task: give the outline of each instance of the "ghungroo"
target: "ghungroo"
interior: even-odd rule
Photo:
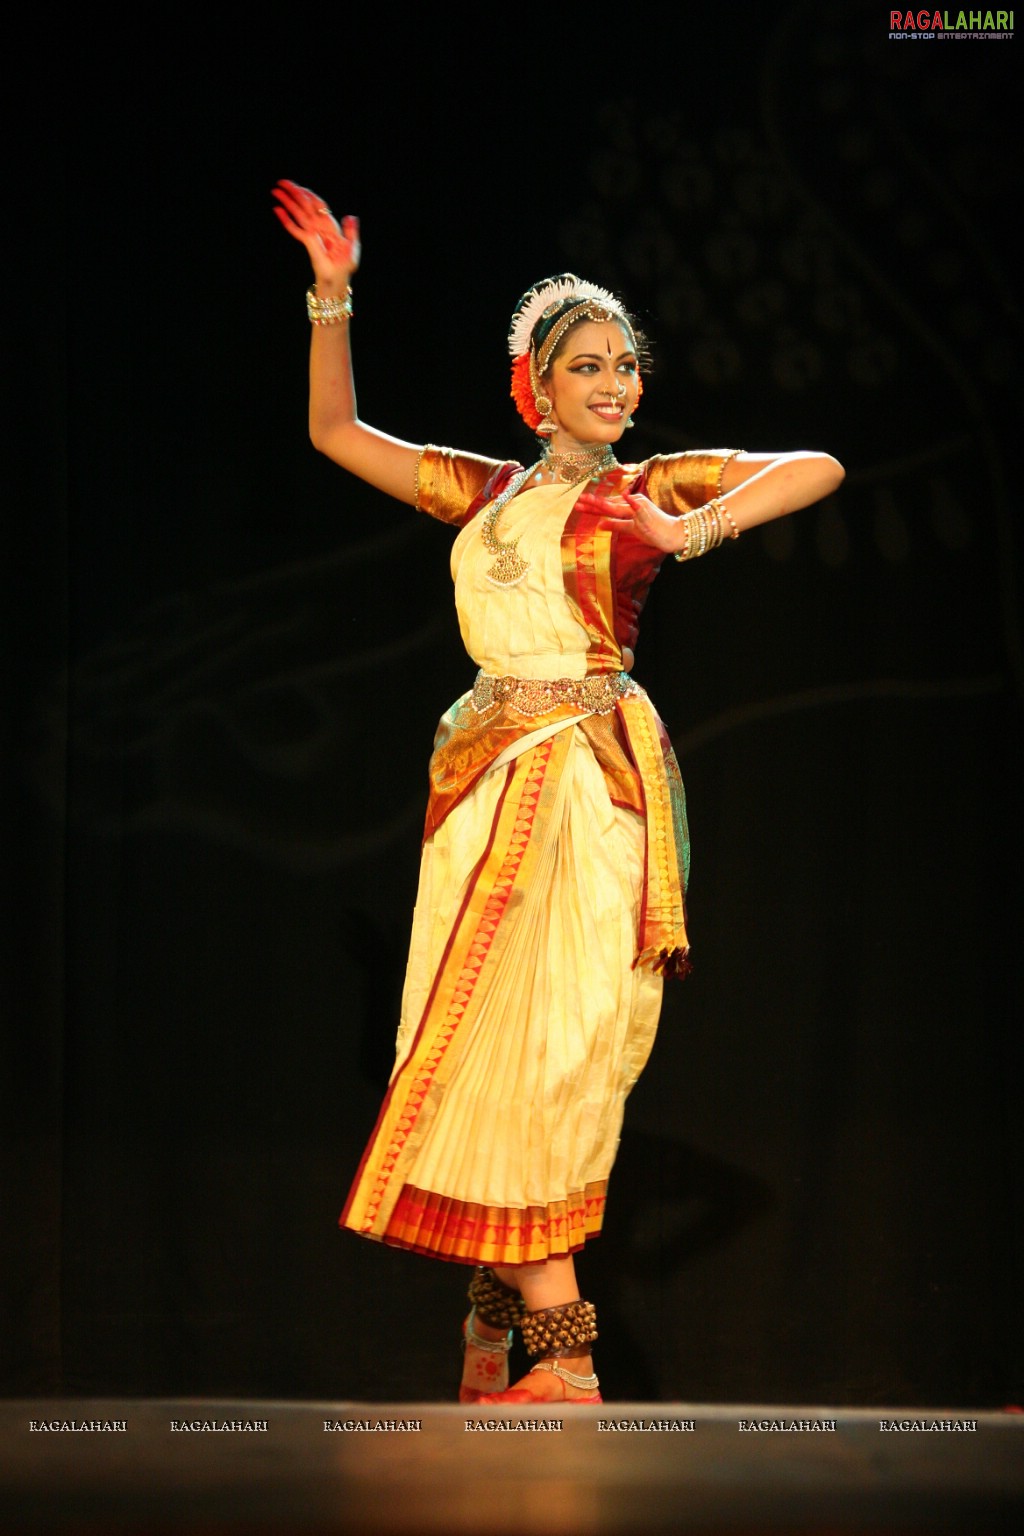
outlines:
[[[580,1299],[558,1306],[525,1313],[522,1320],[523,1342],[530,1356],[568,1356],[588,1353],[590,1344],[598,1339],[595,1308],[592,1303]]]
[[[493,1328],[506,1329],[521,1326],[526,1314],[525,1304],[519,1292],[501,1282],[489,1267],[481,1266],[476,1269],[469,1286],[468,1298],[482,1322]]]

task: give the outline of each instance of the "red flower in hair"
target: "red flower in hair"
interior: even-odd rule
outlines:
[[[536,407],[530,375],[530,357],[527,351],[515,359],[512,365],[511,396],[521,417],[529,428],[535,432],[541,423],[542,418]]]

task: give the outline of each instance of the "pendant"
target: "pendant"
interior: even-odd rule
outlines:
[[[519,555],[517,550],[518,538],[507,542],[499,538],[496,531],[497,521],[503,509],[525,483],[532,471],[528,469],[517,474],[507,488],[495,501],[482,526],[481,537],[486,549],[497,557],[486,573],[487,579],[493,584],[504,587],[515,585],[524,577],[530,564]]]
[[[517,584],[525,575],[529,568],[529,562],[518,555],[515,541],[503,546],[499,555],[486,573],[487,580],[496,585],[506,587]]]

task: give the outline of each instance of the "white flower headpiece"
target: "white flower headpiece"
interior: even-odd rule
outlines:
[[[515,359],[528,351],[535,326],[569,299],[579,302],[594,300],[616,315],[624,315],[620,302],[608,289],[581,280],[571,273],[562,278],[539,284],[529,292],[512,321],[508,338],[510,355]]]

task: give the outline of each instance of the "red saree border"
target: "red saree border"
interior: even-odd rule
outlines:
[[[382,1237],[385,1243],[457,1262],[511,1265],[545,1261],[577,1251],[601,1231],[608,1181],[595,1181],[560,1202],[517,1209],[466,1202],[405,1185]]]

